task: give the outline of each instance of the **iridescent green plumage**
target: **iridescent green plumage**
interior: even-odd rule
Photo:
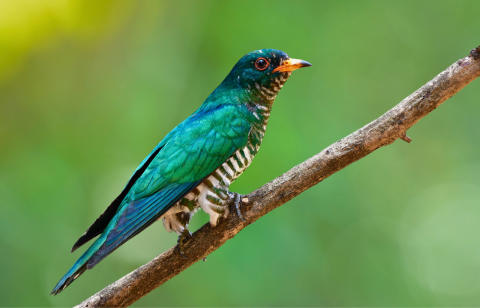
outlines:
[[[195,210],[200,207],[210,215],[210,223],[214,226],[219,218],[228,215],[226,204],[229,185],[246,169],[257,152],[263,137],[274,99],[293,69],[310,65],[306,62],[292,59],[279,50],[265,49],[252,52],[246,55],[239,61],[221,84],[205,101],[199,109],[170,132],[141,163],[122,192],[99,218],[75,244],[72,251],[100,234],[96,240],[57,284],[52,293],[56,294],[61,291],[86,270],[93,267],[114,250],[157,220],[163,218],[167,230],[173,230],[183,236],[188,232],[188,223]]]

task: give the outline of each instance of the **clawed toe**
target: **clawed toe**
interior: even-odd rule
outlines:
[[[181,249],[180,245],[177,245],[175,248],[184,259],[188,259],[183,252],[182,247]]]
[[[242,195],[237,193],[230,193],[233,195],[235,208],[236,208],[237,215],[241,221],[246,222],[246,220],[241,213],[240,206],[241,208],[242,202]]]
[[[178,238],[176,247],[175,248],[183,258],[188,259],[185,255],[183,250],[183,246],[184,242],[187,237],[191,239],[193,238],[192,234],[190,232],[187,228],[185,228]]]

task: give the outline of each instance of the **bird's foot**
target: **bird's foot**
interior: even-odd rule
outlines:
[[[229,192],[230,195],[233,200],[236,210],[238,218],[244,222],[246,222],[246,220],[241,213],[240,206],[241,208],[243,195],[237,193],[231,192]]]
[[[183,244],[187,237],[191,239],[192,239],[192,235],[188,229],[186,227],[179,236],[177,242],[177,244],[175,248],[183,258],[188,259],[185,255],[183,249]]]

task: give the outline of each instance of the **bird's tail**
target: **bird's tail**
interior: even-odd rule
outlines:
[[[75,263],[66,274],[62,277],[53,290],[51,294],[57,295],[59,293],[72,283],[76,279],[87,269],[88,262],[97,251],[100,246],[104,243],[105,239],[102,236],[96,240],[82,255]]]

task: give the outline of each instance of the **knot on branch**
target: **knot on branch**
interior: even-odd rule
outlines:
[[[470,55],[471,57],[475,59],[479,59],[480,57],[480,46],[477,47],[471,50]]]

